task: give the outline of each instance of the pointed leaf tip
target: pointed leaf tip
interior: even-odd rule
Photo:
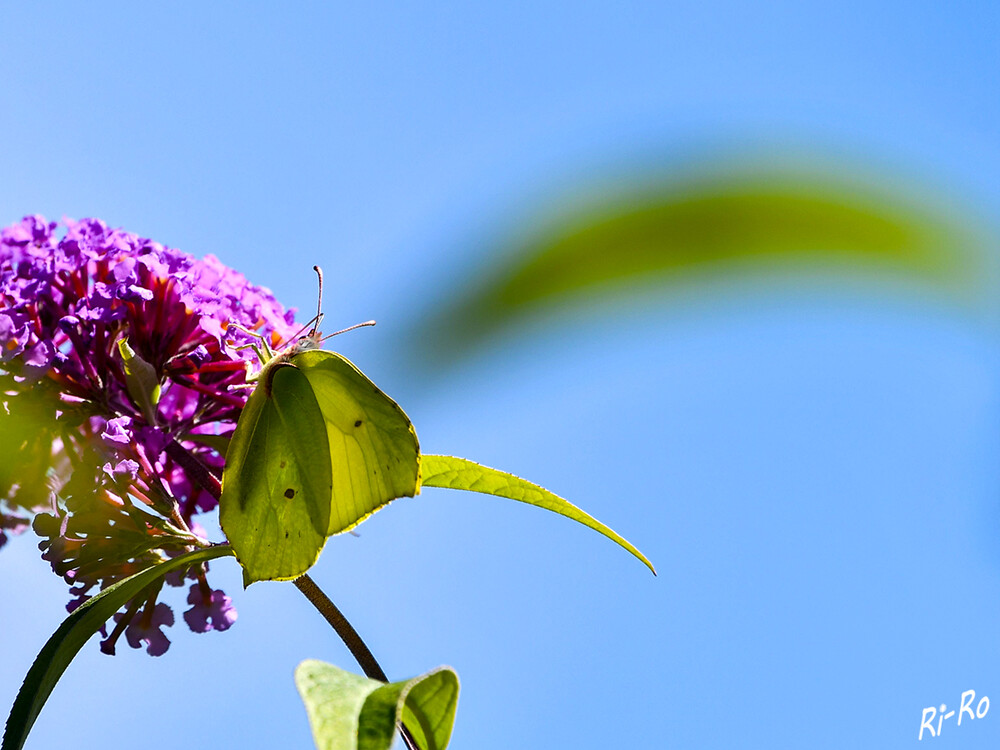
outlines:
[[[499,496],[537,506],[565,516],[595,530],[618,544],[644,563],[655,576],[656,572],[651,562],[633,545],[610,528],[564,499],[537,485],[513,475],[461,458],[439,455],[421,455],[422,486],[438,487],[464,490]]]

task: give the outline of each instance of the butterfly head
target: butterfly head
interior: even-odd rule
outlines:
[[[301,336],[295,340],[284,350],[283,355],[288,358],[304,351],[319,349],[324,339],[321,333],[318,329],[319,322],[318,320],[311,330],[306,334]]]
[[[248,387],[256,383],[264,383],[266,393],[270,393],[270,386],[276,367],[292,365],[291,359],[302,352],[321,349],[322,343],[332,337],[362,327],[376,325],[373,320],[357,324],[324,336],[319,329],[323,320],[322,301],[323,275],[319,266],[314,266],[319,282],[318,307],[316,316],[308,322],[281,348],[275,354],[261,338],[262,347],[252,346],[258,355],[261,366],[259,371],[247,377],[247,384],[239,387]],[[251,331],[246,332],[255,335]]]

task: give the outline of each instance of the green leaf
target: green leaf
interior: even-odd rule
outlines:
[[[49,476],[52,469],[52,444],[54,436],[59,435],[60,423],[58,415],[62,408],[55,386],[44,379],[28,390],[22,390],[25,385],[14,382],[13,376],[0,372],[0,393],[18,392],[17,398],[0,397],[0,484],[0,494],[14,509],[18,506],[28,509],[47,506],[50,502]],[[71,419],[72,415],[66,414],[63,419]]]
[[[305,573],[317,560],[328,536],[349,530],[394,499],[416,494],[419,480],[419,448],[414,428],[401,408],[344,357],[330,351],[294,349],[264,365],[259,382],[242,413],[228,449],[220,499],[220,522],[244,570],[246,584],[259,580],[291,580]]]
[[[922,280],[961,299],[982,274],[981,243],[964,221],[955,220],[942,209],[899,200],[891,196],[827,180],[818,169],[815,176],[780,175],[762,171],[720,177],[698,173],[658,186],[639,188],[623,195],[620,189],[609,190],[578,210],[549,221],[544,228],[492,248],[490,256],[504,259],[463,290],[449,296],[454,301],[431,321],[419,321],[415,338],[427,363],[458,355],[513,323],[543,317],[546,312],[575,303],[591,305],[601,299],[634,299],[636,291],[669,291],[676,282],[696,280],[715,273],[746,274],[810,267],[825,275],[871,278],[888,275]]]
[[[133,401],[140,409],[149,425],[156,425],[156,408],[160,397],[161,389],[158,375],[155,368],[136,354],[128,343],[126,337],[118,341],[118,348],[123,360],[126,377],[126,386],[129,394]]]
[[[447,747],[452,730],[459,692],[459,681],[456,673],[448,667],[442,667],[409,680],[387,684],[342,670],[335,666],[315,660],[306,660],[299,665],[295,673],[296,684],[306,707],[316,745],[319,750],[386,750],[390,747],[398,722],[402,721],[422,750],[443,750]]]
[[[228,546],[221,545],[187,553],[140,572],[114,584],[90,599],[71,613],[45,644],[31,667],[15,700],[6,724],[1,750],[20,750],[38,715],[62,674],[85,643],[124,605],[168,572],[193,566],[232,553]]]
[[[565,516],[599,532],[624,548],[644,563],[655,574],[655,569],[649,560],[634,546],[611,529],[564,499],[539,486],[511,474],[496,470],[462,458],[438,455],[422,455],[422,486],[438,487],[465,490],[504,497],[537,506]]]

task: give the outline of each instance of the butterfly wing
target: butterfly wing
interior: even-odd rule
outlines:
[[[396,498],[415,495],[419,490],[419,447],[414,428],[403,410],[348,360],[340,355],[329,351],[314,350],[296,354],[291,361],[309,381],[325,421],[332,483],[332,497],[327,531],[330,535],[349,530],[381,507]]]
[[[220,523],[244,569],[245,584],[260,580],[291,580],[307,571],[315,562],[325,542],[330,521],[331,468],[326,424],[309,380],[296,367],[278,366],[270,379],[270,394],[263,383],[254,390],[242,414],[227,453],[220,502]]]

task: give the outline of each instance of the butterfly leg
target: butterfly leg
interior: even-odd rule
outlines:
[[[251,349],[257,357],[262,365],[273,358],[274,354],[268,345],[265,337],[256,331],[251,330],[232,322],[229,327],[238,330],[252,337],[258,341],[259,345],[253,342],[234,346],[235,350]]]

